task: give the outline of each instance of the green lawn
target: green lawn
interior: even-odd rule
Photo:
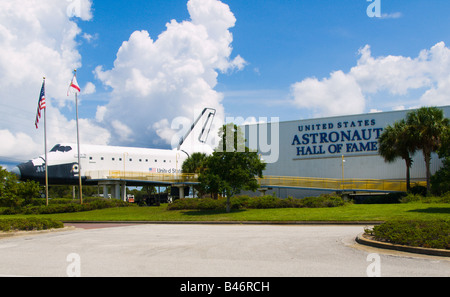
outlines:
[[[262,209],[236,210],[229,213],[214,211],[170,211],[166,210],[167,205],[162,205],[159,207],[129,207],[106,209],[85,212],[45,215],[38,216],[63,221],[383,221],[393,219],[450,219],[450,204],[446,203],[426,203],[414,202],[412,203],[390,204],[352,204],[340,207],[328,208]],[[16,215],[14,216],[0,216],[6,218],[36,217],[36,215]]]

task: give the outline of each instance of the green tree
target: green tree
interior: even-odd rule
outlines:
[[[184,174],[185,173],[199,174],[203,171],[204,171],[206,165],[207,155],[204,153],[194,153],[188,157],[184,162],[182,166],[182,170]]]
[[[450,157],[450,127],[448,124],[444,129],[442,135],[441,141],[441,145],[438,151],[439,157],[442,158]]]
[[[379,139],[379,154],[384,158],[385,162],[391,163],[395,161],[399,158],[401,158],[405,161],[406,169],[406,178],[407,190],[410,191],[410,169],[412,165],[413,161],[412,156],[415,151],[415,147],[413,142],[412,133],[409,126],[406,124],[405,120],[400,120],[392,125],[388,125],[384,130]]]
[[[438,151],[439,157],[443,159],[443,167],[438,170],[431,178],[431,189],[434,194],[439,195],[445,194],[446,192],[450,192],[450,127],[446,127],[443,132],[441,146]]]
[[[430,169],[431,153],[436,152],[441,148],[441,145],[444,138],[444,133],[449,126],[449,119],[445,118],[442,110],[436,107],[423,107],[407,114],[406,124],[410,126],[410,130],[414,132],[412,136],[415,146],[418,150],[422,150],[426,166],[426,170],[427,192],[429,193],[431,188],[430,179],[431,178]]]
[[[208,156],[204,153],[200,153],[196,152],[198,153],[194,153],[187,158],[183,163],[182,168],[182,172],[184,173],[197,174],[201,174],[206,168],[207,160]],[[199,192],[199,197],[203,196],[204,190],[204,189],[201,184],[193,187],[193,188]],[[195,192],[194,195],[195,197]]]
[[[23,199],[23,203],[26,205],[33,204],[33,200],[40,197],[40,193],[41,189],[39,183],[32,181],[27,181],[23,182],[18,182],[17,184],[18,188],[17,192],[17,196]]]
[[[443,167],[438,170],[432,177],[431,175],[431,189],[433,194],[440,195],[450,192],[450,157],[446,157],[443,161]]]
[[[39,184],[33,181],[19,182],[16,175],[9,172],[5,169],[0,166],[0,205],[11,207],[19,207],[23,204],[31,204],[33,199],[39,197],[40,191]]]
[[[227,200],[226,205],[226,211],[230,213],[230,198],[244,190],[256,191],[259,185],[256,177],[262,177],[262,173],[266,165],[260,159],[256,151],[251,151],[245,145],[245,140],[241,130],[234,124],[223,125],[219,132],[220,141],[218,147],[208,159],[207,164],[207,169],[201,174],[200,179],[207,189],[216,193],[221,193],[225,194]]]
[[[21,205],[24,200],[17,196],[19,188],[18,185],[17,177],[9,172],[5,169],[0,166],[0,205],[10,207],[17,207]]]

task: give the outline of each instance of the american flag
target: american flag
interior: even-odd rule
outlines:
[[[149,172],[152,173],[157,173],[157,169],[155,168],[149,168]]]
[[[37,130],[38,128],[39,120],[41,116],[41,110],[42,110],[46,109],[45,90],[45,81],[44,79],[42,86],[39,98],[36,117],[35,124]]]

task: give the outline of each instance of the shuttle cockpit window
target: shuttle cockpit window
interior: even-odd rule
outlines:
[[[51,152],[70,152],[72,149],[72,147],[68,146],[63,146],[59,144],[55,145],[50,151]]]

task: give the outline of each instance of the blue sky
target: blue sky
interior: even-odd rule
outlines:
[[[437,43],[442,41],[448,44],[450,36],[450,19],[447,12],[450,11],[450,1],[428,1],[380,0],[382,18],[370,18],[365,11],[371,3],[364,0],[316,1],[240,0],[225,0],[237,20],[235,26],[229,30],[233,35],[233,55],[241,55],[248,63],[243,70],[220,75],[215,89],[226,94],[223,103],[228,116],[278,117],[282,120],[315,117],[309,110],[294,109],[282,102],[291,97],[290,90],[291,85],[309,77],[320,79],[327,77],[334,71],[340,70],[347,72],[356,65],[359,57],[358,50],[366,45],[370,45],[373,57],[387,56],[391,55],[416,58],[423,49],[429,49]],[[152,38],[156,39],[165,29],[166,23],[173,19],[180,22],[189,18],[185,0],[157,1],[93,1],[93,19],[88,22],[78,22],[83,31],[93,35],[97,34],[97,39],[90,44],[83,44],[80,49],[83,59],[83,66],[80,70],[80,81],[89,80],[94,81],[91,71],[98,65],[103,65],[107,68],[112,67],[118,48],[135,30],[147,30]],[[385,111],[390,110],[388,106],[378,106],[374,103],[369,107]],[[412,105],[416,106],[417,94],[410,93]],[[363,111],[369,112],[370,108]]]
[[[191,119],[201,106],[209,105],[219,110],[219,117],[241,117],[249,121],[257,121],[264,117],[277,117],[283,121],[329,116],[414,108],[425,105],[450,105],[450,0],[374,0],[381,4],[380,17],[368,17],[367,8],[374,3],[364,0],[245,0],[135,0],[131,1],[79,0],[18,0],[0,4],[0,82],[1,91],[0,135],[5,141],[0,146],[0,159],[19,160],[30,158],[42,151],[42,129],[35,131],[34,121],[37,99],[44,74],[46,78],[50,129],[49,143],[74,140],[74,99],[65,95],[74,67],[78,69],[78,81],[83,90],[79,98],[82,138],[84,143],[155,147],[168,147],[176,135],[171,126],[176,118],[185,117]]]

